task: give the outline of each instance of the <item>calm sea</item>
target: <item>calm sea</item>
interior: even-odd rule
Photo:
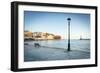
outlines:
[[[42,46],[54,47],[67,49],[68,45],[68,40],[48,40],[46,41],[27,41],[27,43],[31,44],[29,45],[34,45],[34,43],[38,43]],[[71,40],[70,42],[71,50],[78,50],[90,52],[90,40]],[[26,41],[25,40],[25,42],[26,42]]]

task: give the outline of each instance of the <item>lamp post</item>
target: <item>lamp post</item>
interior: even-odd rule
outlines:
[[[68,47],[67,51],[70,51],[70,24],[71,18],[67,18],[68,22]]]

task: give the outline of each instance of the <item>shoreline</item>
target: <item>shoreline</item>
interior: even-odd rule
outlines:
[[[69,40],[67,39],[24,39],[24,41],[44,41],[55,40]],[[82,40],[86,40],[86,41],[91,39],[81,39],[82,42]],[[69,39],[72,40],[81,40],[79,39]]]
[[[90,52],[82,51],[78,50],[74,50],[68,51],[65,49],[55,49],[53,46],[52,48],[48,47],[43,47],[37,48],[33,46],[35,45],[25,45],[24,48],[25,52],[24,50],[24,60],[25,62],[32,61],[46,61],[61,60],[70,60],[85,59],[89,59],[90,57]]]

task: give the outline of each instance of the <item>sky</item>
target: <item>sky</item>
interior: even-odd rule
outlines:
[[[67,18],[71,18],[70,24],[71,26],[70,25],[70,29],[71,35],[70,33],[71,39],[79,39],[81,35],[82,38],[90,38],[90,14],[76,13],[69,13],[53,12],[47,12],[31,11],[24,11],[24,30],[35,32],[46,32],[51,33],[56,35],[60,35],[63,39],[67,39],[68,37],[68,22]]]

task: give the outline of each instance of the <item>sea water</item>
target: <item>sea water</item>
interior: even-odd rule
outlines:
[[[68,46],[68,40],[46,40],[42,41],[26,41],[24,42],[28,44],[26,45],[24,45],[24,60],[25,62],[32,61],[42,61],[57,60],[64,60],[79,59],[89,59],[90,57],[90,40],[71,40],[70,43],[70,47],[71,51],[69,52],[67,52]],[[34,47],[34,43],[36,43],[40,44],[40,47]],[[47,47],[42,47],[42,46],[46,46]]]
[[[68,47],[68,40],[45,40],[43,41],[27,41],[27,43],[31,44],[29,45],[34,45],[34,43],[38,43],[42,46],[54,47],[58,48],[62,48],[67,49]],[[89,52],[90,50],[90,40],[77,40],[75,39],[70,41],[70,46],[71,50],[78,50],[85,51]]]

